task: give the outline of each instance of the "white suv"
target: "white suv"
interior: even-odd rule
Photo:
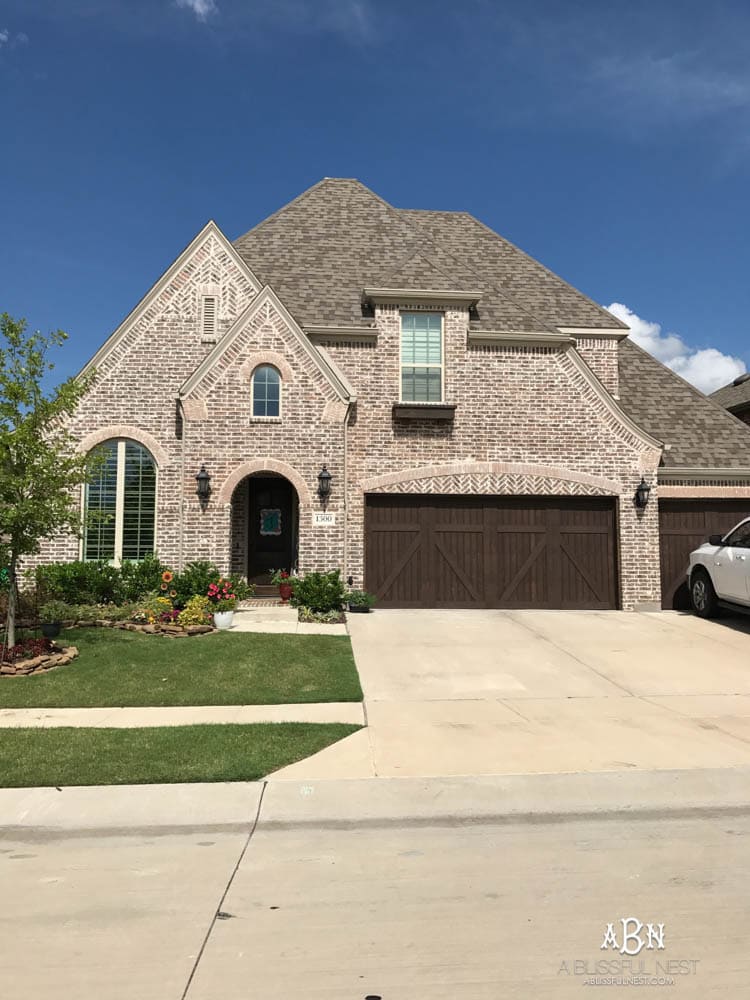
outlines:
[[[693,609],[700,617],[707,618],[715,616],[720,606],[730,610],[750,612],[750,517],[741,522],[726,535],[711,535],[709,540],[691,553],[687,576]]]

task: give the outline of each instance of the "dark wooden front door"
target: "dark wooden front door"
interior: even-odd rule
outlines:
[[[712,534],[726,533],[743,518],[750,516],[750,500],[726,500],[706,499],[688,500],[664,499],[659,502],[662,608],[679,610],[689,608],[690,602],[685,576],[689,561],[689,554]]]
[[[614,501],[606,498],[534,498],[463,496],[372,496],[367,497],[365,571],[367,588],[377,594],[382,607],[415,607],[568,608],[607,609],[617,607]]]
[[[296,539],[296,522],[297,514],[293,488],[287,480],[281,477],[271,478],[252,477],[249,482],[248,580],[263,583],[271,569],[291,569],[294,563]]]

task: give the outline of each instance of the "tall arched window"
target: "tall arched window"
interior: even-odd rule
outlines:
[[[85,510],[86,520],[83,557],[87,560],[106,559],[118,563],[124,560],[140,560],[154,552],[155,505],[156,495],[156,467],[153,457],[146,448],[132,440],[119,439],[107,441],[95,449],[94,454],[101,457],[101,461],[85,491]]]
[[[281,380],[279,370],[269,365],[261,365],[254,371],[252,379],[252,412],[254,417],[279,417],[281,401]]]

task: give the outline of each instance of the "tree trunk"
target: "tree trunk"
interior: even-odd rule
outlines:
[[[8,649],[15,645],[15,624],[17,600],[17,580],[16,576],[17,556],[12,551],[11,555],[9,569],[9,579],[8,602],[6,625],[6,642]]]

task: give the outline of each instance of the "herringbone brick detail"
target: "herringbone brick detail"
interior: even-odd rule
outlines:
[[[487,475],[465,474],[416,479],[377,488],[371,491],[375,493],[416,494],[449,494],[468,495],[475,494],[498,495],[585,495],[589,496],[608,495],[604,489],[587,484],[548,477],[520,475]]]

